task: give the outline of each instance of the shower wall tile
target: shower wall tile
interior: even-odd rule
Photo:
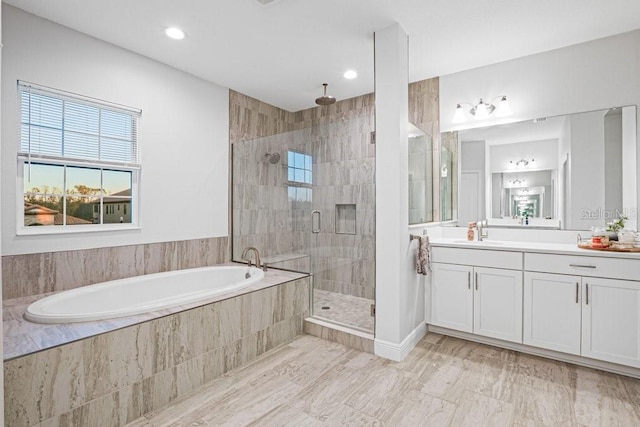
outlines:
[[[146,274],[193,267],[199,267],[223,263],[230,260],[229,238],[225,236],[213,238],[100,248],[95,249],[2,256],[3,298],[4,300],[75,288],[101,282]]]
[[[66,425],[119,426],[124,425],[217,378],[229,370],[244,365],[266,351],[291,340],[302,332],[304,318],[308,316],[310,292],[310,278],[300,279],[194,309],[125,328],[10,360],[4,363],[5,387],[5,416],[7,425],[37,425],[57,426]]]

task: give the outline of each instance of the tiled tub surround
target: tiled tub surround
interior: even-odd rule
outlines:
[[[289,341],[302,332],[303,320],[309,313],[309,278],[297,273],[269,271],[260,289],[175,313],[156,313],[154,320],[134,319],[136,324],[101,325],[119,329],[97,335],[98,324],[76,324],[78,335],[93,336],[4,362],[5,386],[5,414],[7,425],[107,425],[122,425],[164,405],[232,369],[242,365],[275,346]],[[42,330],[48,326],[23,323],[15,324],[36,336],[48,335]],[[18,307],[9,308],[11,315],[19,314]]]
[[[2,256],[3,300],[30,296],[70,289],[101,282],[146,274],[189,268],[209,266],[230,261],[229,237],[220,237],[112,247],[91,249]]]

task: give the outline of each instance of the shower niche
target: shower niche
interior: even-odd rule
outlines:
[[[335,222],[336,226],[335,229],[337,234],[349,234],[356,235],[356,204],[337,204],[335,207]]]

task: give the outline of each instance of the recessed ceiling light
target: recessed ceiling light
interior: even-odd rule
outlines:
[[[348,70],[342,75],[347,79],[355,79],[357,76],[357,72],[354,70]]]
[[[176,40],[180,40],[185,38],[185,33],[180,29],[176,27],[169,27],[165,29],[165,34],[169,37]]]

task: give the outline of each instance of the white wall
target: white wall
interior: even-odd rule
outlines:
[[[223,236],[228,234],[228,90],[149,59],[3,4],[2,135],[2,255],[78,249]],[[142,109],[140,124],[143,166],[141,180],[141,230],[34,236],[16,236],[16,203],[23,203],[16,199],[16,167],[18,119],[16,83],[18,79]]]

